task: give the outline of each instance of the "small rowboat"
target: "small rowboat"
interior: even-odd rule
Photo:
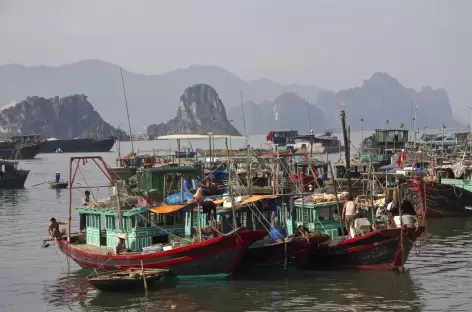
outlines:
[[[60,182],[53,181],[49,181],[48,184],[49,184],[51,188],[60,189],[64,189],[68,187],[68,181],[58,181]]]
[[[107,272],[97,276],[88,277],[88,281],[96,288],[105,292],[120,292],[141,289],[145,289],[153,286],[155,282],[161,279],[165,276],[173,276],[170,270],[164,269],[132,269],[125,271],[117,271]]]

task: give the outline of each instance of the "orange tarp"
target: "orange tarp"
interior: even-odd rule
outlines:
[[[225,201],[221,199],[219,200],[214,200],[213,203],[217,205],[219,205],[223,203]]]
[[[250,204],[261,200],[268,199],[273,199],[279,197],[275,195],[254,195],[252,196],[251,196],[247,199],[241,202],[240,202],[239,206],[242,206]]]
[[[180,210],[187,206],[188,205],[161,205],[163,206],[158,206],[150,209],[150,211],[155,212],[153,213],[165,214],[175,212]]]

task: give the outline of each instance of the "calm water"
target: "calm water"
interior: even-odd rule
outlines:
[[[111,311],[117,310],[140,311],[353,311],[472,311],[470,295],[472,291],[472,254],[471,249],[472,219],[449,219],[429,221],[426,234],[411,255],[407,263],[408,271],[402,275],[391,272],[281,272],[273,271],[261,275],[211,279],[205,278],[180,280],[167,288],[151,292],[146,296],[140,293],[124,295],[104,294],[91,289],[84,280],[86,274],[54,248],[40,248],[41,240],[47,236],[46,227],[50,218],[65,219],[67,215],[67,190],[58,191],[51,189],[46,185],[34,185],[54,178],[54,173],[59,170],[64,178],[68,177],[68,154],[43,154],[34,160],[22,162],[21,167],[32,170],[23,191],[0,191],[0,311]],[[103,175],[89,162],[77,173],[78,181],[83,185],[106,185]],[[169,142],[137,142],[135,148],[143,150],[169,146]],[[106,187],[93,188],[93,194],[100,198],[107,195]],[[105,160],[113,165],[116,153],[103,153]],[[75,189],[74,193],[75,201],[79,203],[83,189]],[[233,147],[239,147],[244,142],[233,142]],[[129,150],[128,144],[122,144],[122,150]],[[193,146],[205,145],[207,141],[198,143]],[[223,147],[216,141],[216,147]]]

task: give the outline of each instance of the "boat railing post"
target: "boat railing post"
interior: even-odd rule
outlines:
[[[74,158],[75,157],[70,157],[69,170],[69,191],[68,210],[68,223],[67,240],[69,244],[70,242],[71,225],[72,199],[72,191],[73,185],[72,186],[73,181],[72,178],[72,165]],[[80,162],[77,164],[80,165]]]

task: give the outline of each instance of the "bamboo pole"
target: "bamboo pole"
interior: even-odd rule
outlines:
[[[334,191],[335,195],[337,208],[339,219],[340,224],[341,228],[341,233],[343,237],[345,234],[343,225],[342,220],[341,214],[340,205],[337,192],[336,187],[334,187]],[[332,166],[331,162],[328,162],[328,164],[330,172],[331,177],[333,177],[333,173]]]

